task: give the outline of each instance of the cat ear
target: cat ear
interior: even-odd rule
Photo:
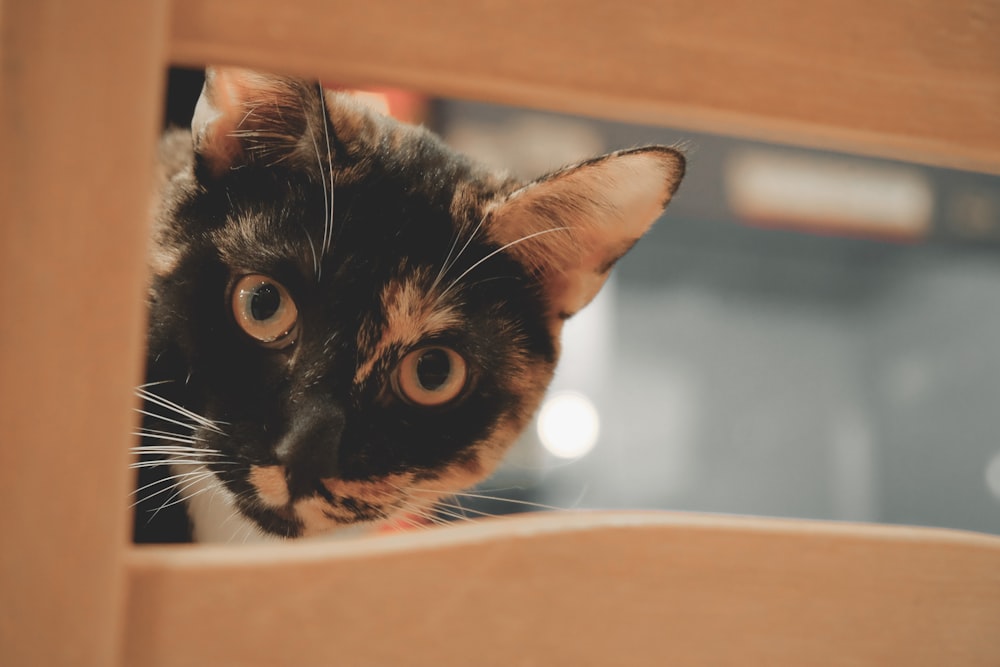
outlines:
[[[259,161],[272,164],[294,159],[307,159],[311,155],[314,162],[313,128],[324,122],[321,93],[318,85],[288,77],[269,75],[235,67],[211,67],[206,70],[206,80],[194,112],[192,131],[195,152],[200,166],[212,177],[217,178],[228,171]]]
[[[685,171],[685,158],[678,150],[660,146],[651,146],[611,154],[558,171],[529,184],[511,195],[492,211],[488,231],[490,237],[538,277],[553,316],[564,319],[574,314],[589,302],[604,284],[614,263],[627,252],[661,214],[676,190]]]

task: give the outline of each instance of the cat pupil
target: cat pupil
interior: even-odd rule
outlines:
[[[418,380],[424,389],[431,391],[437,390],[445,384],[451,375],[451,361],[447,353],[441,349],[431,349],[422,354],[417,362],[416,372]]]
[[[251,299],[250,306],[251,313],[254,319],[258,321],[264,321],[270,319],[277,311],[280,305],[281,297],[279,291],[274,285],[269,284],[265,284],[258,287],[255,291]]]

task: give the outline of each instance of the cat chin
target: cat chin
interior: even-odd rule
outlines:
[[[233,544],[249,544],[285,541],[286,536],[264,530],[259,522],[251,518],[240,509],[233,493],[214,475],[198,476],[196,483],[185,485],[181,491],[192,527],[191,536],[193,542],[200,543]],[[277,523],[284,522],[289,526],[288,536],[297,536],[299,529],[297,523],[276,515]],[[171,467],[175,474],[191,473],[193,466],[174,463]]]
[[[236,495],[214,475],[200,476],[195,484],[186,485],[182,491],[191,521],[193,541],[199,543],[251,544],[280,542],[290,538],[337,539],[366,533],[398,518],[410,516],[417,520],[433,514],[433,507],[440,498],[474,485],[490,473],[499,461],[501,448],[496,441],[512,435],[514,424],[505,424],[490,442],[484,442],[457,461],[434,473],[400,473],[369,480],[322,479],[317,481],[315,494],[292,499],[286,479],[286,467],[278,465],[252,465],[247,479],[253,488],[253,493]],[[175,474],[192,473],[192,465],[174,463]]]
[[[288,537],[263,530],[259,522],[251,518],[239,509],[233,495],[216,478],[201,483],[198,488],[191,488],[189,493],[185,491],[189,517],[193,526],[192,537],[195,543],[222,544],[256,544],[286,542]],[[294,537],[325,540],[357,537],[373,530],[373,524],[357,523],[348,525],[322,517],[318,525],[303,525],[297,520],[293,522],[278,516],[274,510],[264,510],[275,513],[267,523],[274,524],[279,518],[287,522],[289,529],[299,531]]]
[[[393,519],[400,512],[397,508],[402,487],[412,481],[412,475],[394,475],[382,480],[370,482],[333,480],[324,480],[320,494],[289,502],[287,487],[283,481],[284,469],[279,466],[254,467],[251,478],[258,497],[242,502],[215,476],[207,476],[184,488],[183,493],[192,527],[192,538],[195,543],[250,544],[282,542],[290,538],[338,539],[362,535]],[[436,492],[419,501],[410,501],[410,507],[419,513],[439,497]],[[190,472],[191,465],[174,465],[178,472]]]
[[[202,479],[195,485],[184,490],[184,494],[188,513],[192,526],[192,541],[199,543],[240,544],[252,544],[283,541],[281,537],[264,532],[257,523],[244,515],[237,507],[234,497],[219,480],[213,477]]]

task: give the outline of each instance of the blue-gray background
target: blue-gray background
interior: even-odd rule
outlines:
[[[500,474],[482,486],[492,494],[566,508],[650,508],[945,526],[1000,534],[1000,178],[918,166],[934,195],[933,229],[923,241],[907,244],[757,228],[742,224],[727,202],[723,176],[733,154],[761,144],[662,128],[645,128],[461,102],[436,102],[430,123],[458,148],[528,173],[576,158],[572,151],[601,151],[647,143],[684,142],[692,148],[688,175],[668,214],[617,268],[606,295],[568,331],[568,354],[555,388],[579,390],[595,402],[602,432],[594,450],[570,462],[546,454],[533,430],[526,435]],[[521,510],[523,506],[463,499],[463,506],[492,513]],[[858,157],[863,165],[894,164]],[[784,148],[798,155],[822,154]]]

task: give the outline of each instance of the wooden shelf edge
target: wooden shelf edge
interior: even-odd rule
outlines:
[[[234,64],[311,76],[351,85],[382,84],[416,89],[425,93],[843,151],[975,171],[1000,173],[1000,69],[987,65],[1000,59],[1000,44],[992,37],[1000,25],[1000,7],[989,0],[897,0],[821,2],[805,6],[785,0],[767,0],[748,6],[729,4],[726,12],[692,11],[665,1],[616,6],[614,13],[599,3],[506,1],[473,6],[458,0],[444,0],[431,12],[403,0],[342,0],[330,6],[319,0],[292,0],[278,6],[258,0],[235,4],[219,0],[177,0],[170,49],[172,61],[185,65]],[[916,19],[900,22],[901,13]]]
[[[483,521],[447,528],[341,542],[304,542],[250,547],[136,548],[129,555],[129,631],[126,663],[162,667],[189,664],[397,664],[442,666],[532,664],[658,665],[669,656],[674,664],[879,664],[992,666],[1000,660],[994,622],[1000,615],[1000,537],[950,530],[646,512],[567,512]],[[284,627],[280,642],[270,635],[270,628]],[[236,626],[241,632],[227,635],[223,628]]]
[[[943,528],[673,512],[661,511],[568,511],[533,513],[459,523],[444,527],[341,539],[310,539],[280,543],[248,545],[229,545],[135,546],[128,554],[129,569],[136,572],[144,570],[229,567],[233,565],[292,566],[299,563],[335,562],[423,551],[432,551],[523,538],[549,538],[582,532],[600,532],[612,538],[617,530],[630,529],[661,532],[665,537],[672,531],[731,534],[738,536],[764,536],[853,540],[874,543],[931,543],[995,554],[1000,569],[1000,536]]]

